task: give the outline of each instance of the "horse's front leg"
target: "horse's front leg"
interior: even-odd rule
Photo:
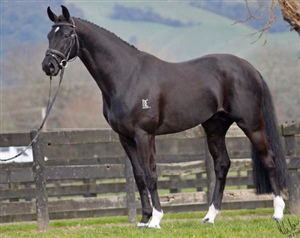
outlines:
[[[160,204],[159,198],[157,192],[157,180],[154,156],[152,160],[150,158],[155,155],[154,137],[152,142],[142,136],[138,136],[134,139],[128,138],[129,137],[120,136],[120,140],[122,145],[126,152],[131,162],[133,169],[134,175],[139,192],[141,200],[142,208],[142,219],[138,224],[138,228],[148,227],[155,228],[160,228],[159,224],[161,219],[163,215]],[[153,207],[153,212],[150,204],[148,192],[148,188],[151,195]],[[153,149],[147,148],[153,143]],[[148,222],[152,215],[151,223]],[[151,160],[154,166],[149,164]],[[149,155],[150,150],[153,154]]]
[[[150,202],[147,188],[145,175],[141,166],[138,159],[137,149],[136,148],[137,146],[134,140],[131,139],[120,135],[119,137],[122,145],[125,151],[131,162],[135,179],[136,183],[140,196],[142,208],[142,216],[141,220],[138,224],[138,228],[148,227],[149,223],[149,219],[151,218],[152,214],[152,208]]]
[[[157,190],[157,182],[158,180],[156,170],[156,163],[155,158],[156,154],[155,147],[155,136],[146,132],[141,130],[136,133],[136,142],[138,146],[137,150],[138,152],[139,160],[140,164],[143,169],[145,175],[146,181],[146,185],[150,193],[153,207],[152,215],[152,219],[148,227],[153,228],[160,229],[160,222],[163,216],[163,212],[161,206]]]

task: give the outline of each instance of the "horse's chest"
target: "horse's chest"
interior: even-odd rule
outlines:
[[[113,125],[121,123],[126,115],[124,111],[119,107],[113,107],[115,108],[110,107],[108,108],[106,108],[107,120],[110,125],[113,126]]]
[[[115,104],[105,105],[104,106],[104,114],[106,119],[108,123],[112,128],[115,131],[119,133],[127,127],[130,126],[130,120],[127,118],[130,118],[131,110],[130,108],[126,107],[127,106],[121,103],[113,103]]]

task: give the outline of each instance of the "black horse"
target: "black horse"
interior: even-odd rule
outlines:
[[[155,156],[155,135],[179,132],[201,124],[206,132],[209,150],[214,160],[216,180],[213,196],[207,215],[203,218],[203,222],[214,223],[214,219],[220,210],[227,175],[230,165],[230,161],[225,144],[225,134],[232,123],[236,122],[250,140],[253,148],[253,174],[255,187],[258,194],[267,193],[274,193],[274,219],[279,220],[283,219],[284,202],[279,192],[286,186],[286,165],[277,129],[277,123],[271,96],[268,87],[259,72],[248,62],[235,56],[226,54],[216,54],[204,56],[190,61],[178,63],[168,63],[139,50],[125,42],[112,33],[90,22],[70,16],[68,9],[62,5],[62,15],[57,16],[48,7],[47,11],[50,19],[54,24],[48,36],[49,42],[49,48],[41,66],[46,74],[55,77],[68,61],[78,56],[91,74],[102,92],[103,100],[103,114],[112,129],[119,134],[120,141],[131,162],[142,205],[142,218],[137,227],[160,228],[160,223],[163,213],[157,191],[157,180]],[[153,208],[150,203],[148,191],[150,192]]]

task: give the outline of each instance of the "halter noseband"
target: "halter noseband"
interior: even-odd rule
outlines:
[[[73,24],[67,23],[56,23],[51,27],[68,26],[69,26],[73,28],[73,32],[71,36],[71,40],[67,48],[66,49],[66,54],[57,50],[49,48],[46,52],[45,54],[50,56],[54,58],[60,67],[61,68],[66,67],[68,62],[73,61],[77,58],[79,50],[79,44],[78,37],[75,30],[75,24],[72,18],[71,17],[72,23]],[[77,53],[76,54],[72,59],[69,59],[70,54],[72,49],[75,44],[76,44]],[[57,56],[61,57],[62,59],[60,62]]]

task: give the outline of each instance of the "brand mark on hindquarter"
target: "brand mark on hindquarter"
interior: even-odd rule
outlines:
[[[148,99],[142,99],[142,108],[144,109],[148,109],[152,107],[148,105]]]

